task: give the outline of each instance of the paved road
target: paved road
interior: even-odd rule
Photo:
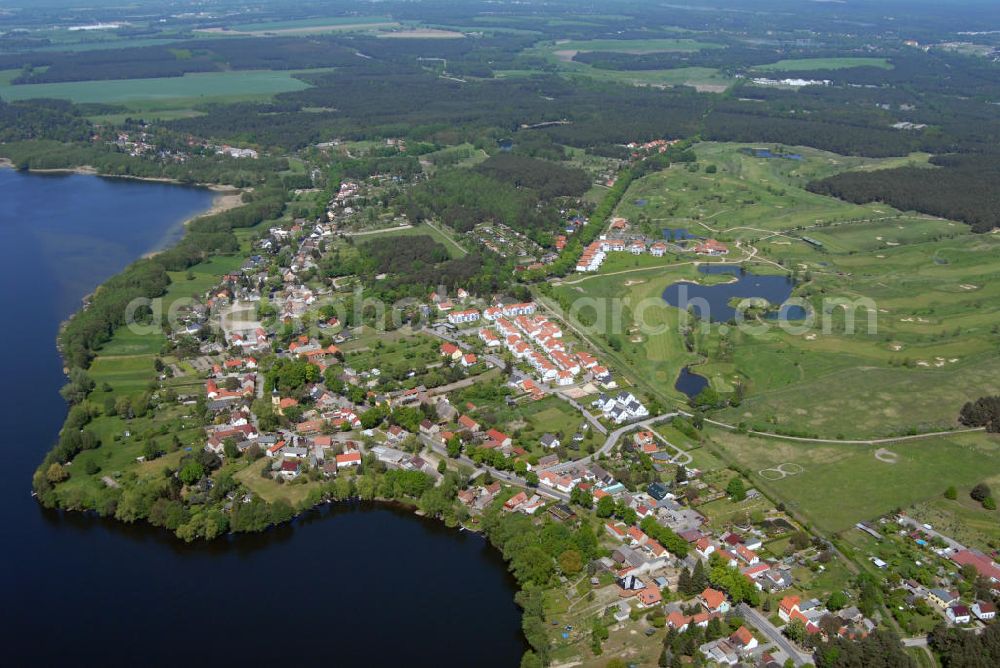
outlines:
[[[489,472],[495,480],[518,486],[544,497],[555,500],[565,502],[569,501],[569,495],[556,490],[541,486],[534,488],[530,487],[525,479],[511,472],[501,471],[489,466],[477,464],[474,460],[463,454],[456,460],[470,467],[474,470],[484,470]],[[442,456],[448,458],[447,448],[424,435],[419,435],[422,443],[433,452]]]
[[[645,420],[628,424],[620,428],[609,434],[604,444],[592,455],[584,459],[588,461],[603,454],[607,454],[615,445],[623,435],[639,428],[647,428],[657,423],[670,419],[679,415],[679,412],[674,411],[649,418]]]
[[[900,514],[900,524],[910,526],[919,529],[931,536],[939,538],[947,544],[948,546],[957,551],[961,551],[967,549],[964,545],[953,539],[932,529],[927,529],[923,524],[908,516]]]
[[[604,444],[592,454],[579,459],[561,463],[548,469],[552,471],[557,472],[576,465],[586,465],[601,455],[606,454],[616,445],[623,435],[640,428],[647,428],[657,423],[675,417],[679,412],[670,412],[641,421],[628,424],[617,429],[608,435]],[[682,451],[671,444],[680,454],[687,454]]]
[[[583,406],[575,400],[561,392],[554,393],[561,399],[565,401],[580,412],[596,430],[602,434],[607,434],[607,428]]]
[[[801,666],[807,663],[812,663],[812,656],[801,651],[772,624],[768,619],[745,603],[737,605],[737,612],[748,621],[790,657],[796,666]]]

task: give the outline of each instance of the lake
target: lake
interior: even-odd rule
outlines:
[[[707,387],[709,382],[707,378],[690,370],[690,367],[685,366],[681,370],[674,387],[688,397],[692,399],[696,397]]]
[[[341,665],[432,665],[444,657],[477,666],[515,666],[525,648],[513,583],[500,556],[479,535],[455,531],[392,506],[353,504],[326,506],[265,534],[237,536],[209,543],[186,545],[166,532],[143,525],[130,526],[86,515],[43,510],[30,496],[31,475],[56,438],[67,410],[57,391],[64,381],[55,342],[59,323],[79,307],[81,298],[131,261],[178,238],[184,220],[211,206],[212,193],[202,189],[80,175],[37,175],[0,169],[0,302],[7,321],[0,335],[0,368],[4,369],[0,406],[6,449],[0,473],[0,505],[5,533],[2,576],[4,634],[6,663],[142,665],[332,661]]]
[[[665,241],[680,241],[694,239],[699,239],[696,235],[692,234],[685,228],[663,228],[662,231]]]
[[[773,306],[782,305],[791,295],[794,285],[793,281],[784,275],[758,275],[742,270],[739,266],[718,264],[703,264],[698,267],[699,272],[708,275],[729,274],[736,279],[730,282],[711,285],[703,285],[687,281],[679,281],[668,286],[661,297],[672,307],[687,308],[681,304],[692,305],[700,318],[716,322],[727,322],[736,318],[736,310],[730,303],[731,299],[764,298]],[[774,317],[784,320],[801,320],[807,316],[805,309],[797,305],[783,306]]]

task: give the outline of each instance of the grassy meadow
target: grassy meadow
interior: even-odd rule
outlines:
[[[717,69],[705,67],[692,67],[652,70],[614,70],[597,68],[585,63],[574,61],[572,57],[581,52],[609,52],[639,54],[674,52],[690,53],[705,49],[719,48],[720,45],[686,38],[624,40],[606,39],[582,40],[565,40],[541,43],[533,48],[526,50],[525,54],[543,58],[559,71],[568,76],[582,76],[603,81],[644,86],[691,86],[702,92],[721,93],[728,89],[734,80]],[[520,71],[501,71],[497,76],[533,76],[534,72],[528,70]]]
[[[953,484],[965,490],[981,481],[1000,483],[1000,439],[994,435],[971,434],[913,441],[883,446],[896,455],[895,464],[881,461],[875,457],[876,447],[849,445],[823,445],[751,437],[713,429],[710,433],[711,444],[728,458],[749,471],[751,482],[785,504],[789,510],[825,532],[835,533],[848,529],[859,521],[871,519],[899,508],[905,509],[939,497],[948,486]],[[802,472],[775,480],[780,475],[768,470],[785,464],[785,470]]]
[[[817,58],[787,59],[764,65],[753,67],[757,71],[808,71],[848,69],[862,67],[876,67],[882,69],[892,69],[893,65],[886,58],[854,57],[831,57],[829,58]]]

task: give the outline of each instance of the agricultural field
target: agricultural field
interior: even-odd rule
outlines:
[[[615,40],[604,39],[575,41],[571,40],[544,43],[527,50],[525,54],[544,58],[565,75],[580,75],[599,80],[633,85],[666,87],[683,85],[693,87],[701,92],[722,93],[735,81],[717,69],[705,67],[690,67],[654,70],[615,70],[598,68],[573,60],[578,52],[609,52],[639,54],[671,52],[693,52],[703,49],[719,48],[719,45],[685,38],[673,39]],[[499,76],[533,76],[533,71],[503,71]]]
[[[876,67],[882,69],[892,69],[893,65],[886,58],[852,57],[833,57],[829,58],[818,58],[788,59],[754,67],[754,71],[803,71],[848,69],[860,67]]]
[[[690,86],[700,92],[713,93],[721,93],[728,89],[735,80],[716,69],[705,67],[690,67],[669,69],[632,71],[624,70],[614,70],[597,68],[581,63],[573,62],[573,66],[582,65],[582,67],[574,67],[573,71],[598,80],[644,86]]]
[[[266,99],[275,94],[305,89],[310,85],[295,77],[296,71],[243,71],[194,73],[179,77],[68,82],[16,85],[10,83],[12,72],[6,71],[0,74],[0,98],[7,100],[19,100],[35,98],[50,98],[65,99],[77,103],[124,104],[138,111],[184,110],[203,103]]]
[[[859,521],[872,519],[898,508],[905,508],[939,497],[950,484],[966,489],[980,482],[1000,483],[1000,438],[984,434],[966,434],[904,442],[878,447],[873,446],[821,444],[751,437],[721,430],[710,430],[710,439],[729,459],[748,471],[752,483],[785,505],[794,514],[825,532],[834,533],[846,530]]]
[[[241,32],[260,32],[277,33],[307,29],[327,28],[331,29],[343,29],[362,24],[393,24],[392,19],[382,16],[337,16],[285,21],[276,21],[238,24],[231,26],[229,30]]]
[[[685,39],[628,39],[624,40],[606,39],[557,41],[545,47],[560,52],[568,51],[581,52],[611,52],[636,54],[666,52],[691,52],[709,48],[721,48],[718,44]]]

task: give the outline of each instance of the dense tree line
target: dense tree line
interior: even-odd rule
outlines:
[[[1000,180],[1000,154],[974,156],[942,156],[931,159],[939,168],[904,167],[866,172],[845,172],[809,184],[808,189],[821,194],[834,196],[856,203],[883,202],[902,210],[912,210],[968,223],[975,232],[987,232],[1000,225],[1000,189],[996,188]]]
[[[978,399],[974,402],[967,402],[960,411],[959,420],[962,424],[971,427],[985,427],[987,431],[995,433],[1000,432],[1000,396],[986,396]]]
[[[511,269],[503,259],[492,253],[472,252],[458,258],[451,258],[445,247],[426,234],[409,236],[392,236],[359,244],[353,254],[333,253],[323,258],[319,267],[325,276],[359,275],[366,286],[366,295],[391,303],[404,298],[425,298],[432,291],[443,285],[452,292],[461,287],[470,291],[485,294],[498,291],[507,284]],[[385,274],[381,281],[375,278]]]
[[[58,100],[36,100],[7,103],[0,99],[0,144],[21,141],[45,138],[63,142],[85,142],[91,137],[91,126],[69,102]]]
[[[526,233],[551,227],[551,223],[557,219],[557,214],[538,209],[539,197],[534,191],[518,189],[514,184],[501,182],[479,171],[456,169],[437,174],[434,178],[413,188],[409,193],[406,205],[407,216],[412,220],[419,221],[436,218],[460,232],[466,232],[483,222],[497,222]]]
[[[490,158],[475,169],[481,173],[501,182],[510,184],[519,189],[526,189],[535,191],[540,199],[550,199],[560,196],[580,196],[588,190],[591,184],[590,178],[583,170],[567,167],[545,160],[504,153],[500,153]]]
[[[814,652],[814,660],[817,668],[916,668],[917,662],[907,654],[898,637],[890,631],[877,630],[860,640],[851,640],[835,637],[826,642],[819,643]]]
[[[481,525],[487,538],[502,554],[521,589],[515,599],[522,609],[522,629],[532,649],[525,657],[535,662],[527,665],[541,665],[548,662],[550,649],[546,621],[544,588],[558,575],[570,578],[577,577],[598,554],[598,540],[593,528],[586,520],[574,527],[544,519],[537,523],[534,518],[518,513],[505,513],[498,500],[481,517]]]
[[[1000,625],[994,623],[987,626],[984,632],[978,635],[959,628],[949,628],[942,624],[936,627],[929,636],[929,645],[939,657],[943,668],[987,668],[1000,665]]]

